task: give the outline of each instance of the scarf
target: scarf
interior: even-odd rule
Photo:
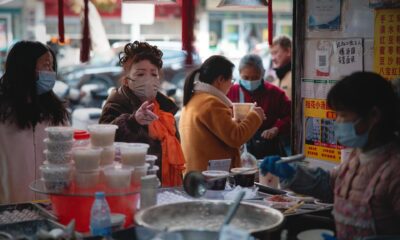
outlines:
[[[158,102],[154,100],[154,108],[153,112],[160,117],[158,120],[152,122],[149,126],[149,133],[151,138],[161,141],[162,155],[162,164],[161,162],[162,171],[161,175],[163,187],[167,187],[182,186],[182,173],[185,168],[184,167],[185,162],[181,146],[178,140],[175,135],[176,133],[175,120],[173,114],[161,110]]]
[[[232,103],[228,97],[222,92],[218,89],[211,85],[203,82],[197,81],[195,81],[194,90],[196,92],[205,92],[217,97],[227,106],[230,107],[232,107]]]
[[[278,78],[281,80],[283,79],[287,72],[289,72],[291,69],[291,63],[289,63],[279,68],[276,68],[274,69]]]

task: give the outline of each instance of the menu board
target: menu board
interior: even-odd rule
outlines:
[[[318,99],[312,99],[306,98],[304,101],[304,127],[305,131],[304,142],[304,152],[306,157],[330,161],[332,162],[339,163],[341,155],[341,150],[343,147],[338,144],[334,132],[334,125],[336,114],[334,111],[328,108],[326,100]]]

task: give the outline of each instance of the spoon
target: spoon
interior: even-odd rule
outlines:
[[[188,195],[196,198],[200,197],[204,195],[207,189],[206,186],[207,182],[216,181],[222,179],[249,172],[258,171],[258,170],[257,166],[256,168],[249,168],[243,171],[230,173],[231,174],[220,177],[216,177],[207,179],[200,173],[202,172],[195,171],[191,171],[186,174],[183,180],[183,186],[184,190]],[[288,157],[282,157],[281,160],[277,161],[277,163],[282,163],[286,162],[287,163],[291,162],[300,161],[304,159],[304,155],[302,154],[292,156]]]

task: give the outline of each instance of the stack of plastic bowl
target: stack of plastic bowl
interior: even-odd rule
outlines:
[[[69,188],[71,184],[73,169],[71,158],[71,151],[73,144],[73,129],[70,127],[48,127],[44,130],[48,133],[48,138],[44,139],[44,141],[46,148],[44,151],[45,159],[44,164],[40,166],[40,170],[42,175],[42,180],[44,183],[47,190],[51,192],[61,192]]]
[[[159,171],[159,166],[155,165],[155,161],[157,160],[157,156],[155,155],[146,155],[145,158],[146,163],[150,164],[149,165],[149,167],[147,171],[147,175],[157,175],[158,169]]]
[[[132,172],[131,181],[132,185],[140,185],[141,181],[141,177],[147,175],[147,171],[149,166],[145,161],[147,152],[150,145],[143,143],[127,143],[120,146],[121,162],[123,167],[129,167],[133,168]]]

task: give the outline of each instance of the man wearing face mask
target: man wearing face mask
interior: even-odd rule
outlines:
[[[345,240],[360,239],[371,236],[375,239],[384,239],[377,236],[391,235],[395,239],[400,239],[400,147],[398,133],[400,128],[399,105],[399,100],[390,83],[379,75],[371,72],[356,72],[338,82],[329,92],[327,100],[330,108],[336,111],[335,136],[340,144],[353,149],[348,158],[330,172],[319,168],[310,168],[299,165],[284,163],[275,163],[281,158],[277,156],[270,156],[265,158],[260,166],[262,174],[271,173],[280,177],[281,185],[298,193],[312,196],[321,199],[326,202],[333,202],[333,214],[335,221],[337,239]]]
[[[232,102],[244,102],[255,103],[264,110],[266,117],[261,126],[254,136],[247,144],[247,150],[257,158],[262,158],[267,155],[285,155],[284,149],[280,144],[279,138],[288,137],[290,133],[290,122],[291,102],[282,90],[268,82],[264,81],[263,77],[265,72],[261,58],[253,53],[245,56],[240,60],[239,67],[240,78],[239,82],[232,86],[227,95]]]
[[[155,163],[160,169],[157,174],[163,186],[168,187],[179,186],[182,182],[182,172],[184,168],[184,160],[183,155],[179,141],[179,137],[176,127],[174,115],[179,108],[167,97],[159,92],[160,84],[160,72],[163,64],[162,59],[163,54],[156,46],[152,46],[145,42],[135,42],[126,44],[119,63],[123,66],[124,72],[121,86],[110,94],[104,107],[99,122],[118,125],[115,141],[120,142],[135,142],[146,143],[150,145],[148,153],[156,155],[158,158]]]

